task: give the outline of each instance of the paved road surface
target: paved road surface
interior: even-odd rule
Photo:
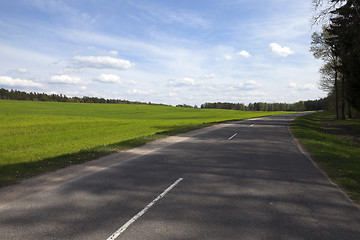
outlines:
[[[182,135],[182,141],[175,142],[155,151],[130,157],[130,159],[83,176],[44,191],[39,191],[0,207],[0,239],[109,239],[147,239],[327,239],[360,239],[360,211],[336,188],[327,179],[295,145],[288,129],[289,123],[296,115],[283,115],[230,123]],[[118,236],[111,235],[144,209],[143,213]]]

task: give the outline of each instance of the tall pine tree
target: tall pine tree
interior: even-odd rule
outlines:
[[[353,107],[360,111],[360,11],[360,0],[348,0],[346,3],[332,12],[333,16],[331,19],[332,24],[330,26],[328,30],[333,36],[335,36],[333,40],[339,50],[339,55],[341,66],[339,69],[344,77],[345,93],[346,97]]]

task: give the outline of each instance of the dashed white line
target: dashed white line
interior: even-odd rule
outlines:
[[[156,198],[143,209],[127,222],[120,228],[110,236],[107,240],[115,240],[121,234],[133,223],[144,214],[159,200],[162,198],[171,190],[180,182],[184,179],[182,178],[180,178],[176,181],[163,192]]]
[[[227,139],[230,140],[235,137],[238,133],[236,133],[229,138]]]

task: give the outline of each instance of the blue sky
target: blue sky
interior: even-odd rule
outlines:
[[[30,0],[0,0],[0,87],[29,91],[64,94],[68,96],[90,96],[160,103],[175,105],[182,104],[199,105],[206,102],[229,102],[244,103],[264,101],[269,102],[295,102],[301,100],[316,99],[326,95],[316,87],[319,76],[318,70],[322,63],[314,58],[309,50],[312,32],[318,30],[319,26],[311,26],[310,22],[313,12],[311,1],[271,0],[157,0],[150,1],[140,0]]]

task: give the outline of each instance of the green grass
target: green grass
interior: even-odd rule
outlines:
[[[135,147],[160,138],[206,126],[219,122],[271,115],[282,114],[285,112],[246,112],[227,110],[177,108],[173,107],[142,105],[110,104],[61,103],[49,102],[12,101],[0,100],[0,187],[40,173],[97,158],[110,153]]]
[[[338,184],[349,196],[355,203],[360,204],[360,148],[358,144],[359,137],[360,121],[358,120],[342,120],[335,121],[333,115],[326,113],[315,113],[298,118],[293,122],[291,127],[292,131],[296,137],[312,156],[319,166],[324,170],[334,183]]]

